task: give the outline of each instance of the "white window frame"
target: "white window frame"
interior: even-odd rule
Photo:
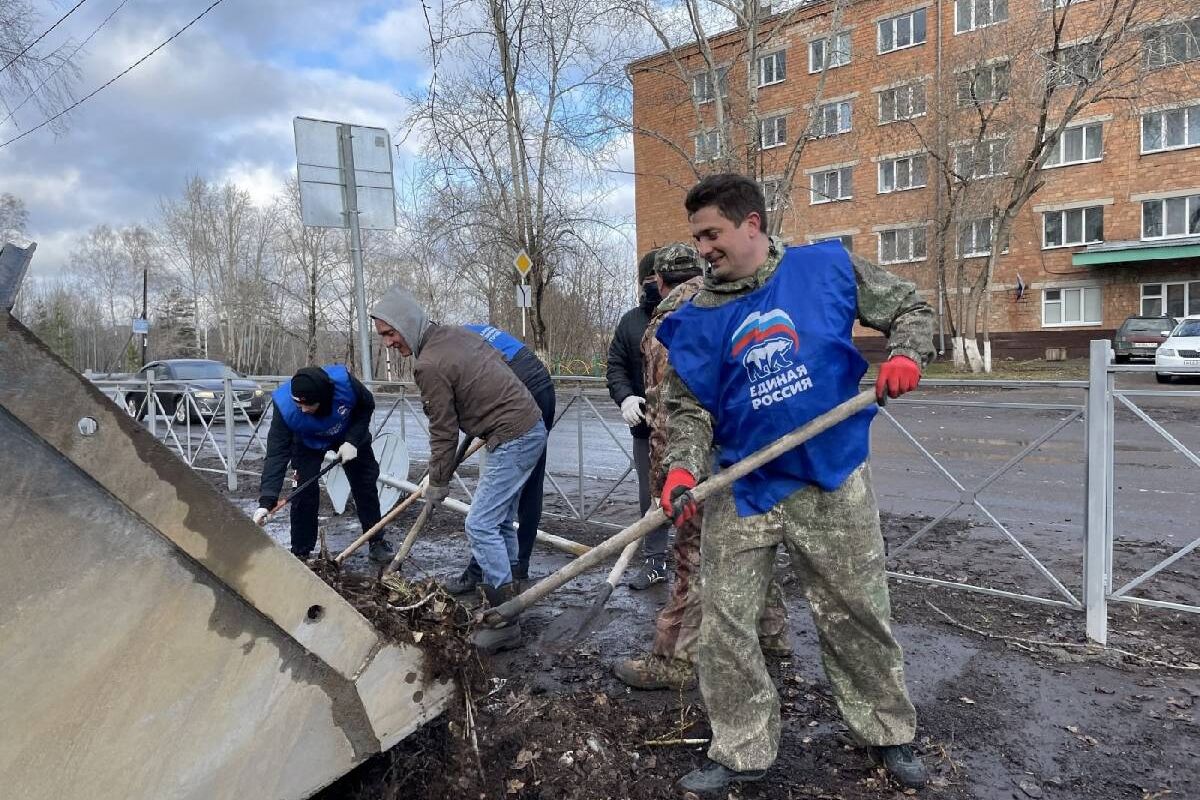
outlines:
[[[927,260],[928,254],[928,239],[925,226],[913,226],[881,230],[877,232],[878,264],[893,264],[916,263]],[[907,258],[885,259],[883,252],[885,235],[896,235],[897,254],[899,254],[902,235],[907,238],[907,244],[906,249],[908,254]],[[920,233],[921,247],[924,252],[916,256],[916,241],[918,232]]]
[[[1077,5],[1087,0],[1039,0],[1039,7],[1041,11],[1048,11],[1067,7],[1069,5]]]
[[[928,39],[928,11],[923,7],[878,21],[876,25],[877,41],[877,54],[884,54],[912,48],[926,44]],[[909,40],[909,44],[899,45],[897,36],[898,24],[902,19],[908,19]],[[885,26],[891,29],[892,46],[885,49],[884,44],[884,34]],[[916,40],[916,22],[919,15],[923,20],[922,26],[923,31],[921,40]]]
[[[1200,279],[1191,281],[1163,281],[1142,283],[1140,287],[1141,292],[1139,307],[1139,313],[1144,316],[1151,315],[1174,316],[1178,319],[1195,314],[1200,314]],[[1182,288],[1184,313],[1178,316],[1170,314],[1168,307],[1169,289],[1177,286]],[[1148,315],[1144,304],[1148,301],[1158,300],[1158,310]],[[1148,293],[1147,288],[1152,286],[1158,287],[1158,291],[1154,293]]]
[[[849,200],[853,199],[853,166],[844,166],[813,172],[810,176],[810,205],[815,205]],[[836,176],[837,186],[836,194],[829,191],[830,176]],[[818,180],[822,180],[822,185],[818,188]],[[848,189],[850,193],[843,193]]]
[[[955,76],[955,97],[957,105],[961,108],[967,108],[986,103],[998,103],[1008,98],[1011,85],[1011,62],[1007,59],[958,71]],[[974,76],[986,70],[990,74],[991,94],[984,98],[969,98],[964,102],[962,90],[962,80],[964,76],[970,76],[968,79],[973,81]],[[996,89],[998,84],[997,74],[1002,71],[1005,76],[1003,91],[997,95]]]
[[[694,135],[695,154],[696,162],[701,163],[716,160],[721,158],[723,154],[723,139],[718,128],[713,130],[704,131]],[[706,147],[711,140],[715,136],[715,152],[709,154],[707,148],[702,148],[701,139]]]
[[[1200,17],[1187,20],[1182,20],[1155,26],[1145,31],[1142,38],[1143,67],[1148,70],[1163,69],[1194,61],[1200,60]],[[1185,52],[1182,58],[1173,58],[1169,52],[1169,41],[1166,37],[1177,32],[1180,28],[1184,29],[1183,36]],[[1159,37],[1161,59],[1152,59],[1154,52],[1151,48],[1150,37]],[[1188,55],[1189,48],[1192,54]]]
[[[955,0],[955,25],[954,34],[958,35],[967,33],[1007,22],[1009,18],[1009,0]],[[979,6],[985,6],[990,10],[991,22],[978,23],[978,10]],[[964,6],[969,6],[970,18],[969,24],[965,27],[961,27],[962,17],[960,12]],[[997,16],[996,9],[998,5],[1003,6],[1003,16]]]
[[[852,42],[851,31],[845,30],[809,42],[808,53],[808,74],[816,74],[827,68],[832,69],[850,64],[852,60]],[[833,63],[818,63],[816,52],[818,45],[822,50],[821,62],[828,62],[831,54],[837,56]]]
[[[764,195],[765,207],[768,212],[774,211],[779,208],[779,192],[782,187],[782,180],[778,178],[761,180],[760,186]]]
[[[759,149],[764,150],[787,145],[787,132],[786,115],[781,114],[759,119]]]
[[[1190,233],[1191,221],[1194,216],[1200,215],[1200,193],[1190,195],[1184,195],[1172,197],[1150,198],[1141,200],[1141,241],[1158,241],[1192,237],[1200,235],[1200,230]],[[1185,229],[1184,233],[1167,233],[1167,204],[1173,201],[1183,201],[1185,212]],[[1159,212],[1163,233],[1155,236],[1147,236],[1146,231],[1146,212],[1147,204],[1159,204]]]
[[[1007,175],[1007,139],[1002,137],[954,145],[953,150],[955,171],[967,179],[983,179]],[[988,151],[987,167],[989,171],[985,173],[976,173],[975,169],[981,162],[975,151],[982,147],[986,147]],[[962,162],[963,154],[969,150],[973,168],[968,175],[962,168]],[[1000,154],[998,165],[995,154],[998,147]]]
[[[889,194],[923,188],[927,187],[928,173],[928,156],[925,152],[908,155],[881,159],[878,163],[877,176],[877,194]],[[898,178],[900,162],[907,162],[908,175],[909,179],[907,185],[901,186]],[[890,164],[892,174],[891,187],[886,189],[885,182],[885,171]],[[918,170],[921,174],[919,183],[913,181]],[[919,171],[916,167],[920,164]]]
[[[985,257],[990,255],[991,226],[993,221],[991,217],[960,221],[958,225],[956,240],[956,253],[961,258]],[[971,232],[971,248],[965,251],[962,249],[963,231],[968,226]],[[984,226],[982,247],[980,241],[980,229]]]
[[[1044,211],[1042,222],[1042,250],[1050,250],[1099,243],[1104,241],[1104,205],[1097,205]],[[1056,244],[1049,244],[1047,237],[1047,221],[1053,217],[1057,217],[1062,241]],[[1101,237],[1097,239],[1088,239],[1088,224],[1089,212],[1098,213],[1100,218]],[[1079,215],[1080,240],[1068,240],[1067,230],[1068,222],[1068,215]]]
[[[1083,41],[1077,43],[1060,47],[1055,60],[1050,60],[1047,52],[1046,73],[1046,80],[1052,87],[1064,87],[1095,82],[1103,73],[1103,62],[1100,56],[1101,43],[1097,41]],[[1075,71],[1079,60],[1075,55],[1089,49],[1092,50],[1095,57],[1091,75],[1084,75]]]
[[[852,131],[853,106],[851,100],[841,100],[820,105],[815,110],[813,117],[815,131],[812,135],[816,138],[824,138],[844,134]],[[831,107],[836,107],[837,127],[832,133],[825,129],[825,110]]]
[[[1047,155],[1042,167],[1044,169],[1051,169],[1081,164],[1099,162],[1103,160],[1104,154],[1103,122],[1097,121],[1077,124],[1066,127],[1053,147],[1047,149]],[[1066,138],[1076,132],[1081,136],[1080,151],[1084,156],[1080,159],[1068,161],[1063,159],[1066,149]],[[1094,135],[1100,139],[1099,150],[1099,156],[1087,158],[1089,135],[1089,131],[1094,131]],[[1056,154],[1059,160],[1051,161]]]
[[[891,124],[898,121],[919,118],[927,115],[927,100],[924,83],[920,81],[889,87],[878,92],[878,105],[879,125]],[[884,113],[885,95],[893,94],[893,108],[895,115],[890,119],[885,119]],[[919,92],[921,99],[921,111],[913,111],[916,105],[914,101]],[[905,113],[900,113],[902,92],[905,99],[904,103]]]
[[[1200,146],[1200,102],[1172,108],[1143,112],[1140,120],[1141,153],[1146,154],[1186,149]],[[1184,136],[1184,143],[1176,145],[1166,145],[1167,116],[1177,112],[1183,112],[1184,118],[1183,126]],[[1147,121],[1153,117],[1157,118],[1158,135],[1161,146],[1153,148],[1147,148]],[[1195,138],[1191,137],[1194,128]]]
[[[1103,292],[1101,286],[1075,286],[1071,287],[1047,287],[1042,290],[1041,306],[1042,328],[1063,327],[1078,327],[1099,326],[1103,324]],[[1079,293],[1079,320],[1066,320],[1067,293]],[[1086,295],[1089,291],[1099,294],[1095,304],[1099,310],[1099,319],[1090,320],[1086,319],[1086,312],[1087,306]],[[1058,306],[1060,322],[1047,322],[1047,307],[1052,305]],[[1058,292],[1058,297],[1052,300],[1047,296],[1052,292]]]
[[[786,78],[786,50],[781,50],[758,57],[758,88],[782,83]],[[771,63],[771,80],[765,80],[766,66]]]
[[[712,73],[707,69],[692,75],[692,96],[697,103],[702,104],[713,102],[716,95],[716,90],[712,85]],[[717,67],[716,72],[720,95],[723,99],[728,97],[728,67]],[[704,96],[699,96],[697,83],[703,79]]]

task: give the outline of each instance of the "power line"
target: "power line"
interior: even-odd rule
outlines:
[[[117,75],[87,95],[61,111],[45,120],[34,127],[0,144],[1,149],[27,136],[48,125],[76,108],[130,72],[178,37],[224,0],[215,0],[209,6],[180,29]]]
[[[129,0],[122,0],[72,52],[67,58],[62,61],[42,80],[40,84],[23,99],[16,107],[9,109],[6,117],[0,121],[0,125],[6,122],[42,89],[62,68],[66,63],[70,63],[80,51],[126,4]]]
[[[87,0],[80,0],[74,6],[61,17],[49,28],[35,39],[15,56],[0,68],[0,72],[2,72],[31,50],[35,46],[46,36],[56,28]]]

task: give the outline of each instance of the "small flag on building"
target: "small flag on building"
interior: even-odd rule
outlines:
[[[1016,300],[1019,301],[1023,298],[1026,289],[1026,285],[1018,272],[1017,276],[1016,293]]]

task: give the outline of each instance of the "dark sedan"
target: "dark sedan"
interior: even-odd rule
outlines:
[[[1114,335],[1113,346],[1115,361],[1124,364],[1132,359],[1143,359],[1154,361],[1157,348],[1169,337],[1178,322],[1171,316],[1131,316],[1126,319]]]
[[[197,412],[205,418],[224,416],[224,378],[232,378],[231,385],[235,397],[234,418],[241,417],[243,412],[252,420],[260,418],[269,399],[268,395],[257,382],[241,375],[221,362],[201,359],[168,359],[149,363],[135,374],[135,378],[144,378],[149,374],[156,388],[155,393],[164,413],[173,416],[178,423],[185,423],[189,417],[197,419]],[[145,393],[134,390],[125,393],[126,408],[132,416],[145,417]]]

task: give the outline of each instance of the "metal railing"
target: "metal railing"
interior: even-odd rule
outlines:
[[[1143,398],[1200,399],[1200,391],[1115,388],[1116,374],[1154,371],[1154,367],[1115,365],[1108,341],[1092,342],[1089,378],[1085,381],[926,380],[921,392],[891,403],[880,414],[899,443],[915,452],[945,486],[950,498],[919,529],[891,548],[888,556],[890,577],[1086,612],[1088,637],[1106,642],[1109,603],[1127,603],[1200,614],[1200,604],[1147,598],[1134,593],[1200,547],[1199,535],[1114,589],[1114,547],[1120,540],[1120,531],[1114,532],[1116,424],[1118,406],[1162,438],[1192,466],[1200,468],[1200,456],[1145,410]],[[558,404],[547,473],[547,506],[560,501],[560,511],[546,510],[547,514],[621,529],[639,517],[626,506],[618,517],[606,517],[604,507],[627,480],[636,488],[630,436],[622,424],[610,423],[602,409],[616,416],[602,378],[555,377]],[[157,385],[151,378],[128,381],[95,380],[95,384],[133,415],[145,418],[148,430],[195,469],[224,473],[231,491],[241,475],[259,475],[246,462],[264,455],[272,405],[267,395],[257,416],[226,379],[220,398],[176,383]],[[1082,465],[1077,501],[1084,520],[1082,539],[1054,540],[1059,567],[1039,557],[985,495],[1021,464],[1078,423],[1083,427],[1083,439],[1057,443]],[[898,565],[947,519],[978,514],[1044,583],[1042,594],[931,575]],[[1046,423],[994,469],[975,475],[983,460],[975,456],[957,465],[917,430],[915,414],[928,408],[1009,414],[1045,418]],[[413,452],[427,455],[428,425],[412,383],[376,381],[368,383],[376,398],[373,432],[398,434]],[[1053,402],[1001,402],[954,396],[953,390],[1032,389],[1060,390]],[[286,376],[254,377],[268,392]],[[456,475],[457,484],[471,498],[473,482]],[[877,475],[888,472],[875,458],[872,466]],[[1064,575],[1063,560],[1080,568]],[[573,465],[564,458],[573,449]]]

